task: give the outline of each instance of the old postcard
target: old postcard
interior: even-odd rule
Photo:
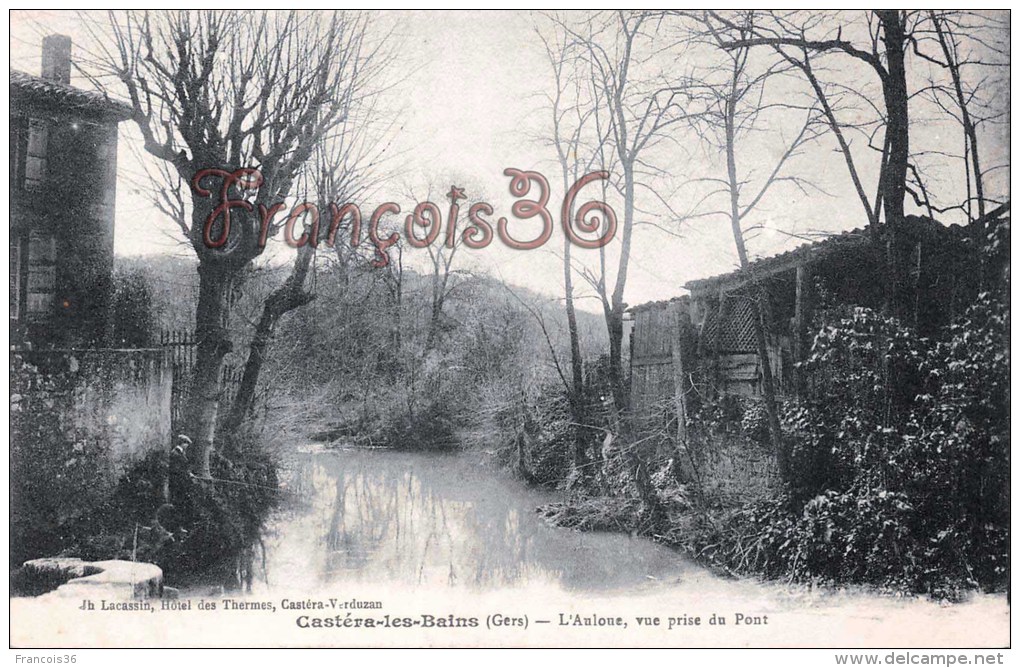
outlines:
[[[952,662],[999,663],[1010,643],[1010,94],[1010,14],[1002,10],[760,11],[13,11],[10,16],[10,643],[12,648],[521,647],[872,648],[875,663],[937,663],[947,656],[904,651],[954,649]]]

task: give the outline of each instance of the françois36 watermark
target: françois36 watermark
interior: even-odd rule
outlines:
[[[518,200],[511,205],[511,214],[518,220],[536,219],[542,223],[538,235],[529,240],[521,240],[510,234],[510,221],[502,216],[493,221],[494,207],[486,201],[474,202],[467,211],[467,225],[460,231],[460,201],[468,198],[464,189],[452,185],[446,196],[449,201],[443,244],[452,249],[459,240],[470,249],[486,248],[496,236],[508,247],[521,250],[537,249],[548,242],[555,227],[549,208],[551,190],[548,180],[539,172],[508,168],[502,173],[510,178],[509,193]],[[251,200],[230,193],[254,193],[264,184],[264,177],[257,168],[233,169],[207,168],[196,172],[191,181],[192,190],[201,198],[213,197],[215,191],[206,186],[218,179],[217,204],[205,219],[202,242],[210,249],[223,248],[230,235],[232,210],[239,209],[252,213],[257,207]],[[300,248],[308,244],[316,248],[323,242],[329,247],[334,246],[341,223],[348,218],[350,222],[350,245],[356,248],[362,241],[363,215],[358,204],[330,202],[322,207],[307,200],[291,206],[282,227],[284,240],[291,248]],[[563,196],[559,213],[563,232],[572,244],[589,250],[603,247],[614,238],[617,226],[615,210],[603,200],[589,200],[574,209],[580,190],[592,183],[609,179],[608,171],[595,171],[579,177]],[[404,220],[404,232],[408,244],[416,248],[425,248],[438,240],[443,227],[443,214],[436,202],[418,202]],[[385,267],[390,261],[388,250],[400,240],[398,231],[380,238],[379,227],[383,216],[401,214],[401,206],[390,201],[377,205],[368,220],[367,237],[377,251],[372,266]],[[257,205],[259,220],[258,248],[264,248],[277,215],[288,207],[285,202]],[[533,186],[537,186],[537,197],[525,200]],[[302,231],[298,237],[294,233],[300,221]],[[328,214],[328,228],[321,224]]]

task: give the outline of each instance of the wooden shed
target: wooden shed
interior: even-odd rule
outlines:
[[[677,415],[685,409],[678,404],[695,386],[700,393],[758,396],[762,393],[762,369],[754,329],[754,316],[761,315],[771,369],[779,395],[794,395],[803,391],[795,365],[810,353],[813,314],[818,306],[853,305],[881,309],[885,295],[883,278],[885,245],[869,226],[836,235],[753,263],[748,271],[736,271],[686,283],[689,294],[666,301],[646,303],[630,309],[634,323],[631,335],[631,411],[640,426],[658,424],[664,414]],[[965,310],[981,287],[980,240],[975,238],[987,230],[982,226],[944,226],[930,219],[911,216],[899,232],[904,282],[910,294],[910,323],[921,335],[932,335]]]

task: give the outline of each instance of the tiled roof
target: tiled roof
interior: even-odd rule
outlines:
[[[865,227],[846,231],[819,241],[803,244],[789,251],[757,260],[751,263],[750,268],[757,273],[767,273],[775,268],[784,267],[798,260],[805,259],[840,248],[845,248],[857,245],[863,245],[869,238],[869,229]],[[706,288],[714,284],[743,280],[744,274],[740,269],[734,271],[706,278],[687,282],[684,287],[693,291]]]
[[[805,243],[789,251],[772,256],[759,259],[751,263],[751,268],[759,277],[794,268],[799,263],[809,260],[816,260],[834,251],[863,247],[869,241],[871,233],[870,225],[830,236],[815,242]],[[907,215],[904,229],[908,235],[918,237],[923,234],[934,234],[947,238],[959,238],[968,235],[973,224],[965,228],[955,224],[946,226],[928,218]],[[684,287],[692,292],[702,292],[722,285],[736,283],[745,280],[745,274],[739,270],[687,282]],[[629,308],[628,312],[635,313],[648,309],[661,308],[674,301],[687,299],[688,295],[667,300],[644,303]],[[1008,210],[1008,204],[987,215],[988,219],[1002,217]]]
[[[131,117],[131,108],[125,103],[108,97],[102,93],[84,90],[56,81],[32,75],[16,70],[10,70],[10,83],[12,99],[16,97],[27,98],[54,105],[112,117],[118,120],[125,120]]]
[[[814,260],[834,251],[844,250],[865,245],[871,238],[870,226],[843,232],[815,242],[803,244],[789,251],[757,260],[751,263],[751,270],[760,276],[791,268],[800,262],[810,259]],[[923,234],[958,235],[965,229],[957,225],[945,226],[933,220],[916,216],[907,216],[904,229],[908,235],[915,236]],[[688,282],[683,286],[689,290],[698,291],[724,283],[744,280],[745,275],[742,271],[736,270],[731,272]]]
[[[633,313],[637,313],[646,310],[663,308],[668,306],[670,304],[676,302],[680,304],[681,308],[684,308],[690,299],[688,295],[681,295],[683,296],[674,297],[668,300],[663,300],[643,303],[629,308],[626,311]]]

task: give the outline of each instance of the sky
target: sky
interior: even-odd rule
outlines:
[[[394,27],[396,85],[387,92],[385,107],[396,120],[388,149],[390,175],[359,204],[365,216],[382,201],[392,198],[406,214],[414,205],[409,193],[424,191],[423,183],[473,185],[496,210],[493,218],[510,215],[511,197],[503,170],[509,167],[543,171],[552,185],[550,209],[558,221],[553,236],[544,248],[524,251],[505,248],[496,240],[485,249],[464,249],[457,259],[460,268],[486,272],[553,297],[562,296],[561,239],[557,213],[562,195],[554,151],[534,138],[548,114],[541,95],[551,87],[550,68],[534,30],[543,18],[529,12],[454,12],[383,12],[377,18],[380,24]],[[707,217],[680,226],[660,209],[637,220],[657,224],[636,226],[625,300],[630,305],[683,295],[683,282],[735,269],[737,260],[727,220]],[[792,188],[778,188],[762,202],[755,224],[762,226],[751,248],[756,255],[768,255],[804,242],[794,236],[862,227],[866,222],[832,138],[822,138],[806,155],[791,163],[791,168],[811,176],[823,192],[802,193]],[[146,194],[149,187],[138,129],[125,122],[120,129],[115,249],[118,256],[193,253],[181,240],[178,229],[152,206]],[[11,19],[11,67],[38,74],[41,36],[54,31],[70,35],[77,45],[88,41],[79,17],[63,12],[13,12]],[[721,156],[698,148],[693,159],[678,157],[690,151],[689,138],[679,137],[673,159],[668,149],[655,155],[669,177],[689,179],[719,174]],[[936,145],[957,140],[951,125],[918,124],[917,134]],[[775,151],[766,141],[746,155],[746,167],[765,169]],[[581,308],[600,309],[590,289],[581,288]],[[594,251],[576,252],[574,258],[592,268],[598,258]],[[1005,142],[988,150],[991,158],[1009,156]],[[683,190],[671,202],[676,210],[686,209]],[[413,251],[411,263],[424,259],[424,251]],[[276,248],[275,257],[284,258],[289,249]],[[72,84],[90,87],[77,75]],[[618,244],[610,244],[610,258]]]

